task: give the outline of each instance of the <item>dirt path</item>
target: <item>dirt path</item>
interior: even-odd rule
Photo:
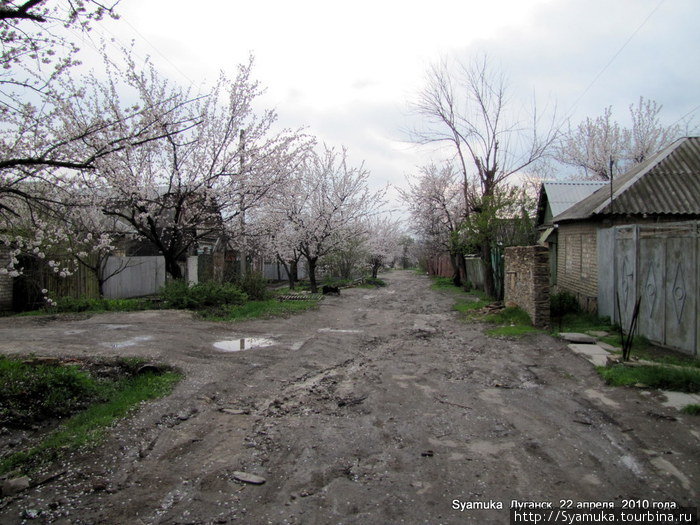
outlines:
[[[187,375],[172,396],[144,407],[136,416],[118,425],[105,447],[73,460],[66,473],[54,481],[26,492],[0,510],[1,523],[19,523],[26,508],[43,511],[35,522],[122,524],[295,523],[302,524],[432,523],[506,524],[511,500],[613,501],[636,498],[696,505],[700,482],[700,419],[671,412],[637,390],[606,388],[589,363],[569,352],[562,343],[544,334],[516,341],[487,338],[480,326],[463,323],[450,309],[452,297],[431,290],[429,279],[407,272],[392,272],[386,278],[390,286],[376,290],[343,290],[341,297],[326,298],[319,310],[286,319],[224,324],[194,321],[188,313],[168,311],[97,315],[83,320],[0,319],[0,352],[75,355],[140,355],[181,367]],[[272,338],[271,346],[236,352],[219,352],[214,343],[244,337]],[[504,510],[455,510],[452,502],[502,502]],[[243,484],[233,477],[236,470],[264,476],[264,485]]]

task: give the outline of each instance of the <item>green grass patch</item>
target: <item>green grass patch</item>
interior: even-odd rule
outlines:
[[[250,301],[241,305],[225,305],[220,307],[203,310],[199,312],[200,317],[207,320],[216,321],[237,321],[255,318],[267,318],[285,316],[306,311],[317,307],[319,301],[315,299],[309,300],[279,301],[275,299],[270,299],[263,301]]]
[[[65,366],[41,364],[28,364],[21,360],[0,356],[0,423],[4,426],[25,426],[50,417],[63,417],[83,408],[95,398],[102,395],[100,385],[86,372],[75,366]]]
[[[608,384],[619,386],[633,386],[637,384],[642,384],[651,388],[693,393],[700,392],[700,370],[690,369],[671,368],[660,366],[633,366],[618,365],[611,367],[598,367],[599,373]]]
[[[464,290],[459,287],[456,287],[452,279],[443,277],[434,276],[430,278],[434,281],[430,287],[437,290],[446,290],[458,292],[463,292]]]
[[[527,335],[542,332],[533,326],[529,315],[525,311],[518,307],[507,307],[500,311],[482,316],[481,320],[488,323],[500,325],[496,327],[486,330],[486,334],[490,336],[505,337],[521,337]]]
[[[532,326],[520,325],[515,325],[513,326],[501,326],[486,330],[486,334],[493,337],[510,337],[514,338],[523,337],[523,336],[541,332],[542,331]]]
[[[0,475],[15,471],[27,473],[61,458],[65,454],[87,446],[93,446],[99,443],[115,420],[125,416],[142,402],[169,394],[174,386],[181,378],[181,374],[170,370],[157,374],[123,375],[114,380],[93,377],[90,373],[75,366],[49,365],[28,365],[17,359],[1,358],[0,362],[2,373],[0,380],[3,386],[0,404],[3,423],[9,426],[22,426],[45,419],[59,418],[63,421],[58,427],[28,449],[11,453],[0,459]],[[124,370],[140,366],[141,361],[134,360],[116,364]],[[26,388],[25,401],[19,401],[17,394]]]
[[[378,287],[383,287],[388,284],[381,278],[368,277],[363,280],[361,287],[371,288]]]
[[[518,307],[507,307],[500,311],[483,316],[484,321],[489,323],[526,326],[533,326],[529,316],[525,311]]]
[[[491,302],[484,300],[475,297],[470,300],[466,300],[460,299],[453,305],[453,309],[463,314],[469,314],[484,307]]]
[[[556,332],[579,332],[600,331],[615,332],[615,327],[611,326],[609,319],[605,318],[602,319],[593,314],[582,312],[577,313],[569,313],[559,317],[553,317],[551,320],[552,325]],[[616,340],[619,342],[619,335]]]
[[[10,315],[27,316],[37,316],[49,314],[95,312],[93,313],[108,312],[120,312],[137,311],[156,308],[158,306],[152,300],[144,298],[120,299],[104,299],[80,297],[78,298],[68,297],[64,297],[56,300],[53,306],[47,306],[36,310],[32,310]]]
[[[684,406],[681,410],[683,413],[691,415],[700,415],[700,404],[691,404]]]

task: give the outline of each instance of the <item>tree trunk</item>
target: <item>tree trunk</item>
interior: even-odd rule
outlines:
[[[372,267],[372,278],[377,279],[378,272],[380,265],[379,263],[375,263]]]
[[[457,260],[458,255],[456,254],[450,253],[450,260],[453,270],[453,283],[455,287],[460,287],[462,283],[461,278],[460,269]]]
[[[283,266],[286,274],[290,290],[294,290],[294,280],[289,266],[285,260],[279,256],[277,256],[278,264],[278,274],[279,272],[279,263]]]
[[[183,277],[181,269],[179,265],[175,259],[169,256],[164,254],[165,262],[165,266],[166,272],[170,274],[173,279],[182,279]]]
[[[459,273],[462,278],[462,283],[466,288],[470,283],[467,274],[466,263],[464,255],[461,253],[456,255],[458,269]]]
[[[299,281],[298,272],[298,260],[291,260],[290,263],[291,278],[294,284],[295,283]]]
[[[312,293],[317,293],[318,289],[316,279],[316,270],[317,258],[307,258],[308,267],[309,279],[310,284]]]

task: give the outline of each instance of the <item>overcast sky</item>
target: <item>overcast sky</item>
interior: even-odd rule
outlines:
[[[122,19],[100,23],[90,37],[95,40],[102,35],[125,44],[135,39],[138,54],[147,55],[172,79],[196,88],[203,82],[214,80],[221,69],[234,73],[236,64],[245,62],[250,52],[255,56],[254,76],[268,88],[262,104],[276,109],[284,127],[304,127],[330,145],[347,146],[353,163],[365,162],[375,184],[402,184],[406,175],[438,153],[408,144],[404,130],[412,125],[409,104],[423,85],[427,66],[445,56],[466,61],[483,53],[508,76],[514,104],[528,103],[535,93],[540,102],[556,101],[560,116],[571,115],[574,124],[587,116],[597,116],[610,104],[621,123],[627,119],[627,107],[642,95],[662,103],[665,123],[673,123],[700,106],[700,37],[697,26],[700,15],[700,0],[498,0],[368,1],[340,2],[296,0],[247,2],[215,1],[199,3],[177,0],[122,0],[118,8]]]

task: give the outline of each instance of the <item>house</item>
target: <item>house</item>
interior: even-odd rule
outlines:
[[[636,301],[640,300],[639,331],[655,342],[696,354],[700,329],[698,297],[700,293],[700,137],[687,137],[678,140],[552,219],[557,232],[556,290],[565,290],[575,294],[583,307],[628,326]]]
[[[558,233],[553,222],[554,217],[561,214],[602,187],[607,183],[603,181],[545,181],[540,187],[535,224],[538,234],[538,244],[548,246],[549,250],[550,270],[550,286],[556,286],[558,252]]]

